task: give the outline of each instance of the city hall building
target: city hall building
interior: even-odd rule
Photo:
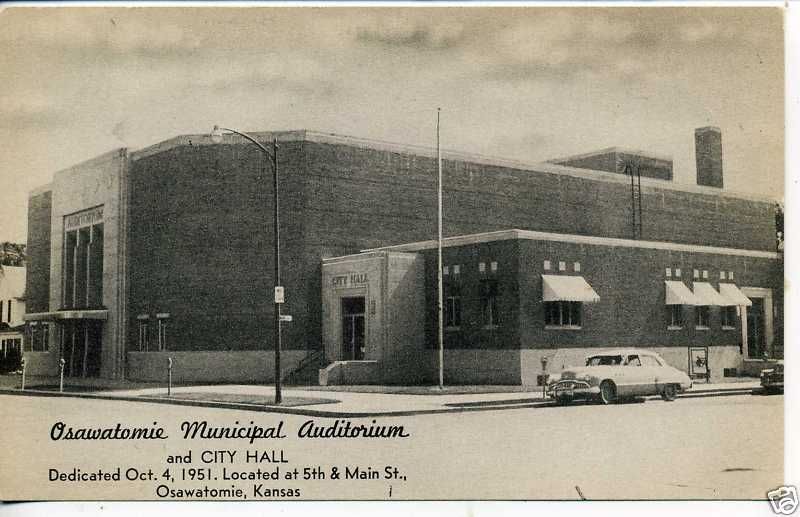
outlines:
[[[691,350],[705,350],[712,379],[754,369],[764,356],[782,355],[783,263],[776,249],[774,201],[724,189],[720,130],[710,127],[695,130],[697,185],[674,183],[671,158],[616,147],[535,165],[447,152],[443,162],[444,375],[447,383],[536,384],[545,357],[550,371],[581,362],[586,354],[609,347],[632,346],[654,349],[675,366],[687,371]],[[62,357],[67,376],[163,381],[170,357],[176,381],[273,381],[273,193],[271,164],[255,145],[233,134],[216,143],[207,135],[186,135],[135,151],[119,149],[54,174],[53,182],[29,193],[26,362],[36,374],[56,374]],[[437,162],[434,150],[309,131],[254,133],[265,146],[278,139],[281,280],[285,290],[282,367],[287,382],[306,380],[328,384],[433,382],[438,371],[437,246]]]

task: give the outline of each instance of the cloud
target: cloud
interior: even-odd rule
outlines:
[[[379,45],[389,47],[403,47],[420,50],[443,50],[455,47],[464,40],[464,27],[457,23],[443,23],[427,26],[419,23],[402,20],[380,23],[375,27],[359,27],[356,32],[356,40],[361,43],[371,45]]]

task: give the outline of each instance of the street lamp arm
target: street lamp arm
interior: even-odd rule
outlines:
[[[272,152],[262,144],[255,139],[255,138],[248,134],[234,129],[222,127],[218,127],[219,130],[227,131],[238,135],[246,139],[257,146],[272,160],[275,160]]]

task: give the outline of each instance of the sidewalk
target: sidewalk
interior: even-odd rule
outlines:
[[[552,401],[543,399],[541,388],[508,386],[506,391],[494,391],[505,387],[467,387],[461,386],[447,387],[444,392],[438,392],[438,387],[414,389],[412,393],[388,393],[384,391],[398,391],[398,387],[361,387],[345,386],[341,392],[332,387],[321,390],[317,387],[288,387],[283,390],[283,403],[279,406],[274,405],[274,388],[268,386],[246,385],[210,385],[173,387],[171,397],[167,396],[167,388],[148,385],[127,389],[88,391],[70,391],[62,394],[50,387],[46,390],[34,388],[25,391],[2,389],[0,394],[23,394],[35,396],[64,396],[91,398],[262,411],[334,418],[396,416],[471,411],[481,411],[539,407],[552,405]],[[697,397],[747,394],[760,387],[758,379],[716,384],[699,383],[679,397]]]

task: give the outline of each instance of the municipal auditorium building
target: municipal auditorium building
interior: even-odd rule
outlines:
[[[758,359],[782,355],[783,261],[776,249],[774,201],[724,188],[722,140],[718,127],[695,129],[696,185],[674,183],[671,158],[615,147],[535,164],[445,152],[443,163],[444,382],[535,385],[545,357],[550,372],[581,362],[588,353],[608,347],[644,347],[655,350],[678,369],[691,369],[691,351],[703,350],[712,379],[752,370]],[[266,382],[273,380],[273,188],[271,167],[258,147],[234,134],[214,142],[209,135],[184,135],[135,151],[120,148],[53,174],[52,182],[30,192],[24,351],[29,373],[56,376],[63,357],[66,376],[162,382],[171,357],[175,381]],[[280,242],[284,306],[282,368],[286,382],[418,384],[436,382],[438,365],[437,260],[437,166],[435,150],[303,130],[252,134],[267,146],[278,139]]]

